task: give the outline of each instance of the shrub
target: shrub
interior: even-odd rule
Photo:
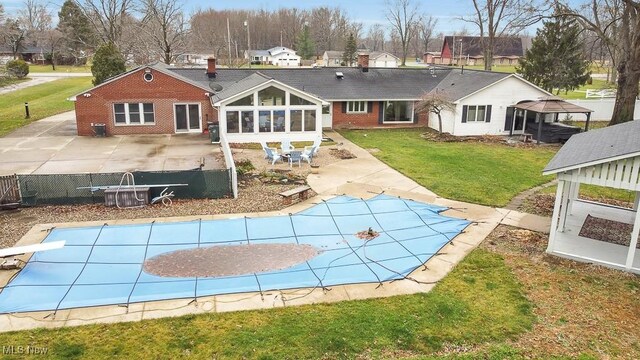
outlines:
[[[242,159],[244,160],[239,160],[235,162],[236,168],[236,170],[239,176],[244,176],[248,174],[252,171],[256,169],[249,159]]]
[[[98,85],[110,78],[125,72],[126,68],[124,58],[114,44],[108,43],[99,47],[94,56],[93,63],[91,67],[91,70],[94,77],[93,84]]]
[[[6,65],[6,70],[9,76],[15,77],[20,79],[26,77],[29,73],[29,66],[24,60],[18,59],[9,61]]]

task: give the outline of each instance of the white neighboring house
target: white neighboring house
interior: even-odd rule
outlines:
[[[384,52],[372,51],[369,55],[369,67],[386,68],[395,68],[399,66],[400,62],[400,58],[388,52]]]
[[[176,57],[175,63],[182,65],[207,65],[207,59],[211,58],[215,58],[215,54],[200,52],[186,52]]]
[[[328,67],[337,67],[341,66],[343,53],[342,51],[325,51],[323,55],[322,62],[323,66]]]
[[[248,54],[245,50],[245,59],[250,59],[251,62],[259,62],[263,64],[273,65],[281,67],[297,67],[301,65],[301,57],[297,55],[295,50],[285,47],[275,47],[267,50],[251,50]]]
[[[454,70],[438,85],[438,91],[444,91],[455,104],[455,112],[445,111],[442,114],[443,131],[457,136],[490,135],[503,135],[511,133],[520,135],[526,131],[523,121],[515,121],[506,118],[513,115],[515,110],[510,106],[525,100],[534,100],[553,95],[514,74],[511,74],[500,79],[489,79],[485,81],[484,77],[495,73],[474,72],[466,71],[462,75],[461,71]],[[438,130],[438,116],[430,113],[429,120],[429,127]],[[470,93],[468,88],[475,85],[481,87]]]

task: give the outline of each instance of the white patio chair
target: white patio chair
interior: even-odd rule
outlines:
[[[286,139],[283,139],[281,142],[281,146],[282,152],[283,154],[287,154],[296,149],[295,148],[293,145],[292,146],[290,140]]]

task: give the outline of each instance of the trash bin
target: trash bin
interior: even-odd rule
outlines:
[[[106,135],[106,124],[102,123],[95,123],[91,126],[93,126],[93,130],[95,134],[96,137],[105,137]]]
[[[210,137],[212,143],[219,143],[220,141],[219,124],[215,123],[208,124],[208,128]]]

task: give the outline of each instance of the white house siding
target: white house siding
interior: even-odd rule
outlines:
[[[375,67],[394,68],[398,67],[398,62],[397,58],[394,57],[389,55],[390,54],[386,54],[378,57],[369,61],[369,66],[371,67]]]
[[[591,120],[598,121],[609,121],[613,113],[615,103],[615,99],[607,98],[609,99],[587,100],[567,100],[568,102],[590,109],[594,111],[591,116]],[[640,119],[640,100],[636,100],[634,115],[634,119]],[[569,114],[575,120],[586,120],[586,115],[580,114]],[[561,119],[565,117],[562,114]]]
[[[445,131],[457,136],[484,135],[500,135],[505,134],[504,127],[505,127],[506,111],[509,106],[524,100],[536,100],[541,97],[549,95],[545,92],[515,77],[508,77],[472,95],[457,102],[455,115],[450,113],[443,114],[443,123]],[[472,122],[462,123],[462,110],[464,105],[492,105],[491,121],[488,123],[484,122],[474,123]],[[430,127],[437,129],[437,116],[434,115],[429,122]]]

